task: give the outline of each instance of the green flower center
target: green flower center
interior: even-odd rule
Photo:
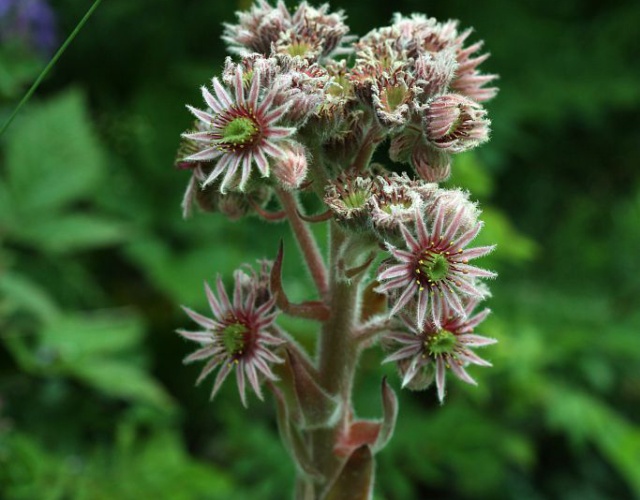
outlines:
[[[452,333],[446,330],[441,330],[429,338],[425,343],[425,347],[431,355],[436,356],[449,354],[453,354],[457,341],[456,336]]]
[[[347,193],[343,200],[346,207],[352,209],[358,209],[364,207],[368,200],[370,195],[369,191],[361,190],[357,190],[355,191],[351,191]]]
[[[395,111],[404,101],[406,93],[406,89],[404,85],[397,85],[385,89],[386,99],[387,106],[390,111]]]
[[[236,322],[225,327],[221,333],[223,345],[229,354],[233,356],[241,354],[246,346],[246,339],[245,341],[246,334],[249,330],[244,324]]]
[[[443,254],[436,253],[425,254],[422,259],[418,261],[418,265],[417,274],[428,277],[430,281],[435,282],[440,281],[448,275],[450,265],[448,260]]]
[[[304,57],[307,53],[311,52],[312,48],[310,44],[303,42],[298,42],[290,45],[287,49],[288,54],[293,57],[298,56]]]
[[[222,137],[221,142],[234,145],[239,145],[251,142],[258,132],[258,128],[256,124],[252,119],[245,117],[239,117],[234,119],[224,126],[221,132]]]

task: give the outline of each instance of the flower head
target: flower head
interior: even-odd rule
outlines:
[[[318,8],[311,7],[306,1],[301,2],[293,14],[288,11],[284,3],[280,0],[274,8],[263,0],[259,0],[249,11],[238,13],[238,24],[225,24],[223,39],[228,43],[230,51],[244,56],[256,52],[266,56],[276,53],[303,57],[313,60],[335,54],[349,52],[341,45],[353,40],[353,36],[347,36],[349,29],[344,22],[345,18],[343,12],[328,13],[329,5],[325,4]]]
[[[193,162],[218,161],[204,182],[204,186],[221,177],[220,191],[223,192],[236,181],[237,173],[240,177],[238,188],[243,191],[250,177],[253,162],[264,177],[269,176],[269,162],[267,157],[282,157],[283,151],[279,144],[295,132],[294,128],[275,126],[288,109],[288,105],[275,106],[274,102],[277,92],[276,86],[271,88],[261,97],[261,76],[258,68],[251,73],[248,94],[245,90],[245,76],[241,67],[237,65],[231,94],[215,77],[213,81],[214,96],[206,87],[202,87],[202,94],[210,109],[204,111],[190,106],[186,106],[204,126],[205,130],[191,133],[184,133],[183,137],[200,143],[201,147],[200,151],[184,159]]]
[[[423,389],[435,379],[439,401],[443,401],[445,394],[445,377],[446,369],[450,369],[458,378],[467,383],[477,385],[476,381],[464,369],[469,364],[484,366],[491,366],[491,364],[474,353],[471,348],[495,344],[497,340],[472,333],[475,327],[483,321],[490,311],[486,309],[473,316],[469,316],[478,303],[477,299],[468,299],[464,305],[468,318],[458,316],[445,304],[442,325],[437,325],[429,320],[422,328],[416,328],[414,324],[404,319],[404,326],[409,330],[392,332],[383,340],[387,343],[399,344],[399,348],[382,362],[397,362],[403,377],[402,387]]]
[[[205,317],[184,306],[185,312],[203,329],[198,331],[178,330],[179,335],[201,344],[201,348],[185,358],[185,363],[202,360],[208,360],[195,383],[200,382],[217,368],[219,368],[210,398],[215,396],[223,382],[235,367],[237,385],[243,405],[247,406],[245,389],[247,380],[259,398],[263,399],[260,384],[260,376],[273,380],[277,379],[269,365],[284,362],[271,351],[270,346],[279,346],[286,341],[269,333],[278,313],[274,311],[275,298],[265,293],[264,284],[260,274],[247,274],[239,269],[234,276],[235,280],[234,293],[231,301],[219,276],[216,282],[217,295],[205,284],[206,295],[214,318]]]
[[[452,311],[461,316],[467,316],[462,301],[468,297],[482,298],[485,294],[476,281],[478,277],[495,277],[495,273],[469,265],[468,261],[485,255],[491,252],[495,246],[465,248],[477,235],[483,225],[477,221],[468,231],[460,232],[462,220],[469,212],[462,206],[453,217],[448,217],[443,207],[439,206],[436,210],[429,230],[426,225],[421,211],[416,211],[415,226],[417,238],[401,223],[400,228],[406,249],[399,249],[387,243],[389,250],[398,263],[382,266],[377,279],[384,282],[377,290],[385,294],[395,290],[395,301],[390,314],[394,315],[412,302],[417,312],[417,324],[422,327],[428,314],[435,325],[439,325],[445,311]]]
[[[469,150],[488,140],[489,128],[489,121],[486,117],[486,110],[476,102],[459,94],[448,94],[436,98],[429,103],[424,117],[426,138],[437,148],[452,153],[457,153]]]

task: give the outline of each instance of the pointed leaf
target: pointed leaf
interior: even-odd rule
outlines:
[[[287,359],[292,371],[295,394],[298,401],[302,417],[301,427],[307,429],[314,429],[328,427],[332,426],[340,408],[340,401],[328,394],[318,383],[312,375],[290,350],[287,350]]]
[[[385,377],[382,381],[382,385],[381,390],[382,394],[383,414],[383,419],[380,430],[375,443],[373,446],[373,452],[376,453],[385,447],[393,435],[397,419],[398,411],[398,400],[396,395],[392,388],[389,386]]]
[[[354,451],[344,465],[339,474],[326,493],[323,497],[324,500],[371,500],[373,493],[374,471],[374,461],[372,452],[368,445],[364,445]]]
[[[271,388],[276,400],[277,416],[277,423],[281,439],[287,450],[292,457],[299,471],[308,476],[320,481],[323,477],[314,466],[310,457],[308,450],[303,441],[298,430],[292,424],[284,394],[278,387],[271,385]]]

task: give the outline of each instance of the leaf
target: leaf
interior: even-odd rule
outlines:
[[[24,309],[35,315],[40,319],[45,320],[53,319],[58,313],[57,307],[45,290],[21,275],[11,272],[0,273],[0,297],[3,302],[8,302],[10,308],[20,309]]]
[[[174,402],[160,385],[144,371],[126,362],[104,358],[89,362],[72,365],[68,366],[68,373],[104,393],[111,396],[121,398],[132,402],[149,404],[164,410],[169,411],[174,409]]]
[[[92,128],[83,95],[77,90],[70,90],[45,103],[33,106],[13,127],[8,137],[6,148],[7,180],[13,195],[14,202],[23,214],[32,219],[37,216],[48,217],[54,211],[72,202],[88,198],[99,183],[103,174],[105,155]]]
[[[393,435],[395,429],[399,407],[397,397],[395,393],[388,383],[385,376],[382,381],[381,394],[382,392],[383,416],[383,421],[372,451],[376,453],[385,447]]]
[[[373,493],[374,471],[374,462],[373,455],[369,446],[364,445],[354,451],[344,465],[337,478],[332,484],[323,500],[368,500],[372,498]]]
[[[141,319],[128,312],[122,311],[117,312],[111,311],[98,313],[68,315],[48,325],[41,334],[40,348],[53,350],[64,363],[72,365],[81,362],[86,363],[89,358],[94,358],[112,354],[122,353],[137,346],[141,341],[143,332]]]
[[[123,241],[127,233],[126,228],[122,223],[116,220],[100,216],[80,214],[72,214],[58,217],[54,219],[39,219],[28,225],[17,230],[18,236],[41,248],[46,251],[59,252],[67,252],[105,246]]]

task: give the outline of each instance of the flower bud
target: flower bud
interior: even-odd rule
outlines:
[[[370,209],[368,204],[375,188],[373,180],[367,177],[361,177],[345,172],[327,186],[324,199],[325,202],[333,213],[336,220],[345,227],[354,231],[360,231],[369,227],[369,223]]]
[[[308,169],[308,164],[306,156],[306,152],[303,146],[297,143],[292,143],[289,147],[283,148],[284,155],[275,161],[272,168],[272,174],[283,187],[285,190],[293,190],[298,189],[305,179]]]
[[[424,180],[431,183],[443,182],[450,176],[451,158],[447,152],[433,148],[428,144],[421,140],[414,148],[411,154],[411,163],[418,175]]]
[[[488,140],[490,122],[486,117],[486,110],[477,102],[458,94],[446,94],[435,99],[428,104],[424,118],[424,126],[427,139],[436,147],[448,152],[457,153],[469,150]]]
[[[446,224],[451,224],[454,217],[459,216],[458,229],[454,237],[456,237],[472,229],[477,223],[481,212],[476,203],[469,200],[469,192],[458,189],[440,189],[433,195],[431,203],[427,204],[426,211],[429,217],[434,217],[439,207],[444,215],[444,220]]]

